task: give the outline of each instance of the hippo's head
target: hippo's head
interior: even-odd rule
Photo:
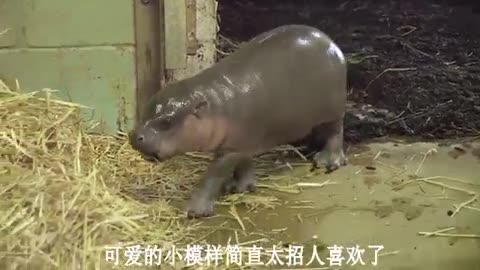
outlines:
[[[205,99],[186,97],[177,92],[175,95],[169,94],[173,91],[160,91],[152,99],[145,113],[144,120],[138,123],[134,129],[129,133],[130,143],[134,149],[140,152],[147,161],[164,161],[177,155],[192,151],[197,151],[199,147],[198,141],[205,127],[202,123],[209,104]]]

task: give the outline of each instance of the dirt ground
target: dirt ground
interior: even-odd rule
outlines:
[[[266,0],[262,1],[246,0],[219,1],[220,35],[235,43],[243,42],[262,32],[284,24],[307,24],[317,27],[331,36],[347,55],[354,59],[349,68],[350,94],[349,99],[359,103],[367,103],[379,108],[384,108],[395,114],[394,119],[372,125],[350,125],[346,123],[346,140],[353,140],[386,135],[399,135],[420,136],[426,139],[450,138],[456,136],[478,134],[480,127],[480,46],[478,38],[480,31],[480,14],[476,14],[478,6],[468,5],[469,1],[462,1],[467,4],[453,6],[461,1],[450,1],[446,3],[431,0],[423,1],[410,0],[398,1],[355,0],[349,1],[293,0]],[[233,49],[231,43],[221,38],[221,51],[228,53]],[[219,53],[219,59],[225,54]]]
[[[441,145],[434,143],[405,143],[389,141],[358,145],[347,150],[350,165],[328,175],[321,172],[311,174],[307,166],[297,166],[292,170],[287,169],[276,174],[278,178],[270,182],[262,181],[258,184],[269,188],[259,188],[259,194],[276,196],[281,204],[272,211],[261,207],[247,211],[244,207],[237,207],[237,218],[233,218],[233,212],[226,207],[219,207],[217,216],[203,221],[204,225],[212,227],[212,233],[205,234],[210,244],[243,243],[244,248],[252,248],[254,244],[263,248],[267,252],[261,261],[265,264],[254,269],[264,269],[272,257],[271,252],[273,244],[284,246],[278,253],[286,256],[289,245],[303,247],[303,262],[297,262],[296,267],[286,265],[287,259],[282,256],[275,266],[270,262],[267,267],[274,269],[371,269],[405,270],[424,269],[447,270],[451,269],[480,270],[480,210],[475,203],[457,212],[455,207],[473,198],[474,194],[480,192],[480,175],[478,169],[480,162],[480,143]],[[303,183],[319,183],[330,183],[321,187],[304,185],[301,192],[279,192],[281,186]],[[357,245],[365,250],[360,261],[353,266],[348,249]],[[329,258],[333,259],[330,251],[336,245],[342,248],[341,257],[345,258],[340,265],[330,264]],[[310,263],[315,245],[323,265],[317,261]],[[375,259],[374,252],[377,245],[383,247],[378,253],[376,266],[371,266]],[[440,236],[426,237],[423,233],[440,232]],[[244,255],[243,265],[247,265],[248,258]]]

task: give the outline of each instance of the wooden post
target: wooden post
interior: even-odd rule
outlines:
[[[143,115],[143,111],[146,106],[148,101],[152,95],[162,87],[165,76],[163,51],[162,44],[164,39],[163,32],[163,13],[163,0],[134,0],[135,20],[136,61],[136,78],[137,82],[136,95],[136,121],[142,120]]]

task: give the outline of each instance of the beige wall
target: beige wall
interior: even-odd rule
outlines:
[[[136,79],[134,0],[0,0],[0,32],[4,29],[10,29],[0,37],[0,77],[9,80],[14,78],[18,79],[22,88],[26,90],[38,90],[44,88],[59,89],[61,98],[86,105],[94,109],[93,114],[90,110],[86,116],[100,122],[105,132],[127,131],[132,125],[135,117]],[[172,13],[166,22],[172,30],[166,41],[173,43],[165,53],[176,57],[166,65],[171,78],[178,80],[193,75],[214,63],[215,55],[215,41],[217,28],[216,17],[216,0],[195,0],[195,26],[194,35],[201,47],[192,55],[187,55],[187,37],[183,39],[184,44],[174,44],[182,41],[179,37],[180,33],[187,35],[186,18],[188,11],[183,7],[183,17],[178,13]],[[178,5],[182,0],[164,0],[167,6]]]
[[[10,80],[17,78],[23,90],[39,90],[43,88],[59,89],[61,98],[84,104],[94,109],[93,114],[94,119],[100,122],[105,130],[113,132],[119,129],[125,130],[130,124],[134,116],[135,69],[133,7],[132,0],[81,0],[0,0],[0,29],[9,29],[7,33],[0,37],[0,77]],[[92,117],[92,110],[84,116]]]
[[[215,43],[217,31],[217,0],[196,0],[196,26],[195,37],[198,41],[200,47],[195,55],[186,55],[185,60],[182,59],[182,63],[173,63],[170,67],[167,62],[166,67],[170,72],[173,80],[179,80],[193,75],[213,64],[215,60],[216,48]],[[178,51],[178,46],[172,45],[170,50],[167,45],[166,54],[184,53],[185,48],[181,48],[182,53]],[[170,38],[167,34],[166,39]],[[165,0],[169,2],[174,0]]]

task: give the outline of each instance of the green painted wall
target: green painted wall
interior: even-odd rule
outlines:
[[[0,32],[4,29],[11,29],[5,34],[0,36],[0,78],[18,78],[22,89],[37,90],[44,88],[58,89],[62,98],[94,108],[93,118],[101,123],[104,131],[111,133],[119,129],[125,131],[130,128],[134,118],[135,90],[134,12],[132,0],[101,0],[0,0]],[[91,111],[88,116],[92,116]]]

